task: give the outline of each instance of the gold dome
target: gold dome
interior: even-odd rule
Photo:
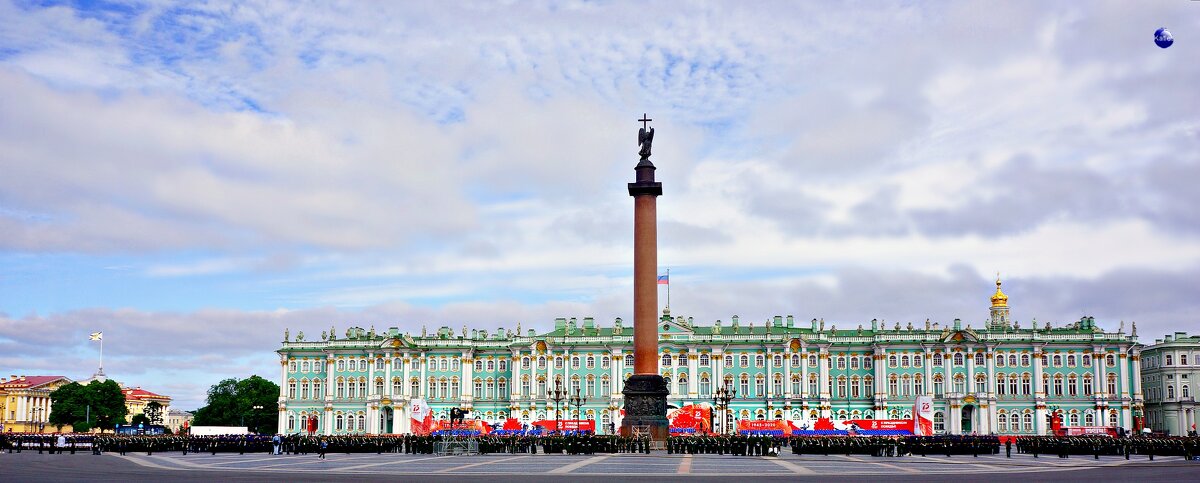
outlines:
[[[991,298],[992,305],[993,307],[1000,306],[1007,306],[1008,297],[1002,292],[1001,287],[1001,281],[998,274],[996,282],[996,291]]]

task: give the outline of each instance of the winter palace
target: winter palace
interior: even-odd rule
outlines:
[[[997,280],[986,323],[975,329],[957,319],[945,326],[927,321],[889,327],[879,320],[842,328],[813,318],[807,325],[779,315],[759,324],[741,322],[737,316],[705,326],[663,310],[659,325],[659,368],[669,382],[671,406],[711,402],[714,391],[724,386],[737,391],[723,415],[726,426],[738,419],[909,419],[915,395],[928,394],[935,400],[934,431],[955,434],[1045,434],[1049,410],[1061,411],[1068,426],[1116,426],[1133,429],[1143,407],[1136,327],[1105,332],[1091,316],[1060,326],[1017,323],[1009,317],[1008,299]],[[620,425],[622,381],[632,373],[632,330],[618,318],[606,328],[590,318],[556,319],[553,331],[474,330],[457,332],[447,327],[413,336],[393,328],[383,332],[352,327],[340,336],[330,330],[311,342],[301,332],[291,339],[286,332],[280,354],[280,433],[302,432],[314,418],[318,434],[407,432],[409,401],[423,397],[437,418],[446,418],[451,407],[469,408],[474,416],[493,423],[512,416],[526,422],[555,418],[596,420],[599,433]],[[550,396],[558,384],[569,395],[587,399],[580,405],[557,404]]]

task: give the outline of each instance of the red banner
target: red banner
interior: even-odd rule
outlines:
[[[845,422],[848,424],[853,424],[862,430],[902,430],[910,432],[914,431],[914,421],[910,419],[892,420],[859,419],[861,420],[849,420]]]
[[[781,431],[783,435],[791,435],[791,426],[786,421],[780,420],[748,420],[744,419],[738,421],[737,428],[738,432],[745,431]]]
[[[532,425],[541,427],[548,431],[560,430],[563,431],[586,431],[595,432],[595,420],[565,420],[541,420],[533,422]]]
[[[711,432],[710,423],[711,409],[700,405],[690,404],[668,412],[669,426],[671,430],[690,430],[690,432],[702,434]]]

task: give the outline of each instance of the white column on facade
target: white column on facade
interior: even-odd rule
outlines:
[[[521,395],[521,356],[520,351],[515,351],[511,358],[511,365],[510,400],[520,399]]]
[[[368,361],[368,398],[371,396],[376,396],[379,394],[375,394],[375,355],[373,352],[369,352],[367,357]]]
[[[974,349],[973,347],[968,350],[966,357],[966,383],[964,388],[966,393],[975,393],[975,384]]]
[[[1035,427],[1035,433],[1041,435],[1046,434],[1047,428],[1046,418],[1047,412],[1044,402],[1047,395],[1043,393],[1042,374],[1043,376],[1042,359],[1042,347],[1034,347],[1033,354],[1033,381],[1032,381],[1036,404],[1034,421]]]
[[[31,418],[28,417],[27,397],[23,396],[18,396],[16,406],[17,418],[15,419],[27,421]]]
[[[411,394],[410,383],[410,365],[411,363],[410,354],[406,353],[401,357],[402,373],[401,394],[404,399],[408,400],[416,396],[415,394]],[[407,408],[407,404],[405,404],[405,408]]]
[[[818,391],[821,398],[827,399],[831,397],[829,390],[829,361],[830,355],[827,348],[821,347],[818,359],[819,383]]]
[[[802,345],[801,360],[801,397],[807,400],[811,396],[808,392],[808,376],[809,378],[808,355],[807,346]],[[806,419],[807,415],[805,415]]]
[[[929,347],[925,347],[921,357],[923,357],[924,379],[924,387],[925,391],[924,394],[929,395],[933,395],[932,362],[931,351]],[[943,364],[945,362],[943,358]]]
[[[623,386],[622,373],[623,359],[624,359],[622,350],[618,349],[614,349],[610,355],[611,359],[610,372],[610,387],[611,393],[607,396],[611,398],[621,393]]]
[[[986,350],[985,358],[987,383],[988,392],[987,397],[987,407],[985,407],[980,419],[984,423],[978,432],[981,434],[990,434],[998,423],[998,407],[996,407],[997,401],[995,397],[996,389],[994,386],[995,382],[995,357],[994,346],[988,346]]]
[[[416,356],[420,368],[419,387],[420,391],[415,397],[431,398],[429,395],[430,388],[428,386],[427,378],[428,356],[427,352],[423,351]]]
[[[789,349],[785,349],[784,354],[784,395],[787,400],[793,399],[796,395],[792,393],[791,357],[793,354],[789,353]],[[790,419],[791,415],[788,415],[786,419]]]
[[[698,398],[699,374],[699,354],[698,349],[688,351],[688,397],[693,398]],[[710,359],[710,367],[711,365],[711,357]]]
[[[288,363],[287,356],[282,356],[280,361],[281,365],[280,392],[279,396],[281,400],[286,400],[288,383]]]
[[[469,406],[473,406],[474,396],[473,370],[475,357],[478,357],[471,351],[467,351],[462,353],[460,358],[462,362],[460,367],[461,371],[461,382],[459,388],[460,394],[460,401],[465,401]]]
[[[388,353],[384,359],[385,365],[384,395],[385,395],[390,399],[400,396],[394,391],[393,376],[393,366],[396,359],[396,353]]]
[[[1143,394],[1141,382],[1140,350],[1136,348],[1131,348],[1131,359],[1130,364],[1133,371],[1133,376],[1131,380],[1133,387],[1133,397],[1135,404],[1143,400]]]

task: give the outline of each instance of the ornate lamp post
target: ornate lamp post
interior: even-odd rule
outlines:
[[[730,401],[736,398],[736,389],[731,387],[727,380],[722,387],[717,389],[712,397],[712,401],[716,409],[721,412],[722,434],[728,434],[727,413]]]
[[[580,415],[581,407],[587,403],[587,398],[581,396],[580,392],[580,388],[577,387],[575,391],[575,395],[568,400],[568,404],[575,407],[575,419],[580,419]]]
[[[549,399],[555,402],[555,432],[561,432],[560,424],[561,420],[560,415],[560,404],[567,399],[567,392],[563,389],[561,380],[556,380],[554,390],[550,391]]]

